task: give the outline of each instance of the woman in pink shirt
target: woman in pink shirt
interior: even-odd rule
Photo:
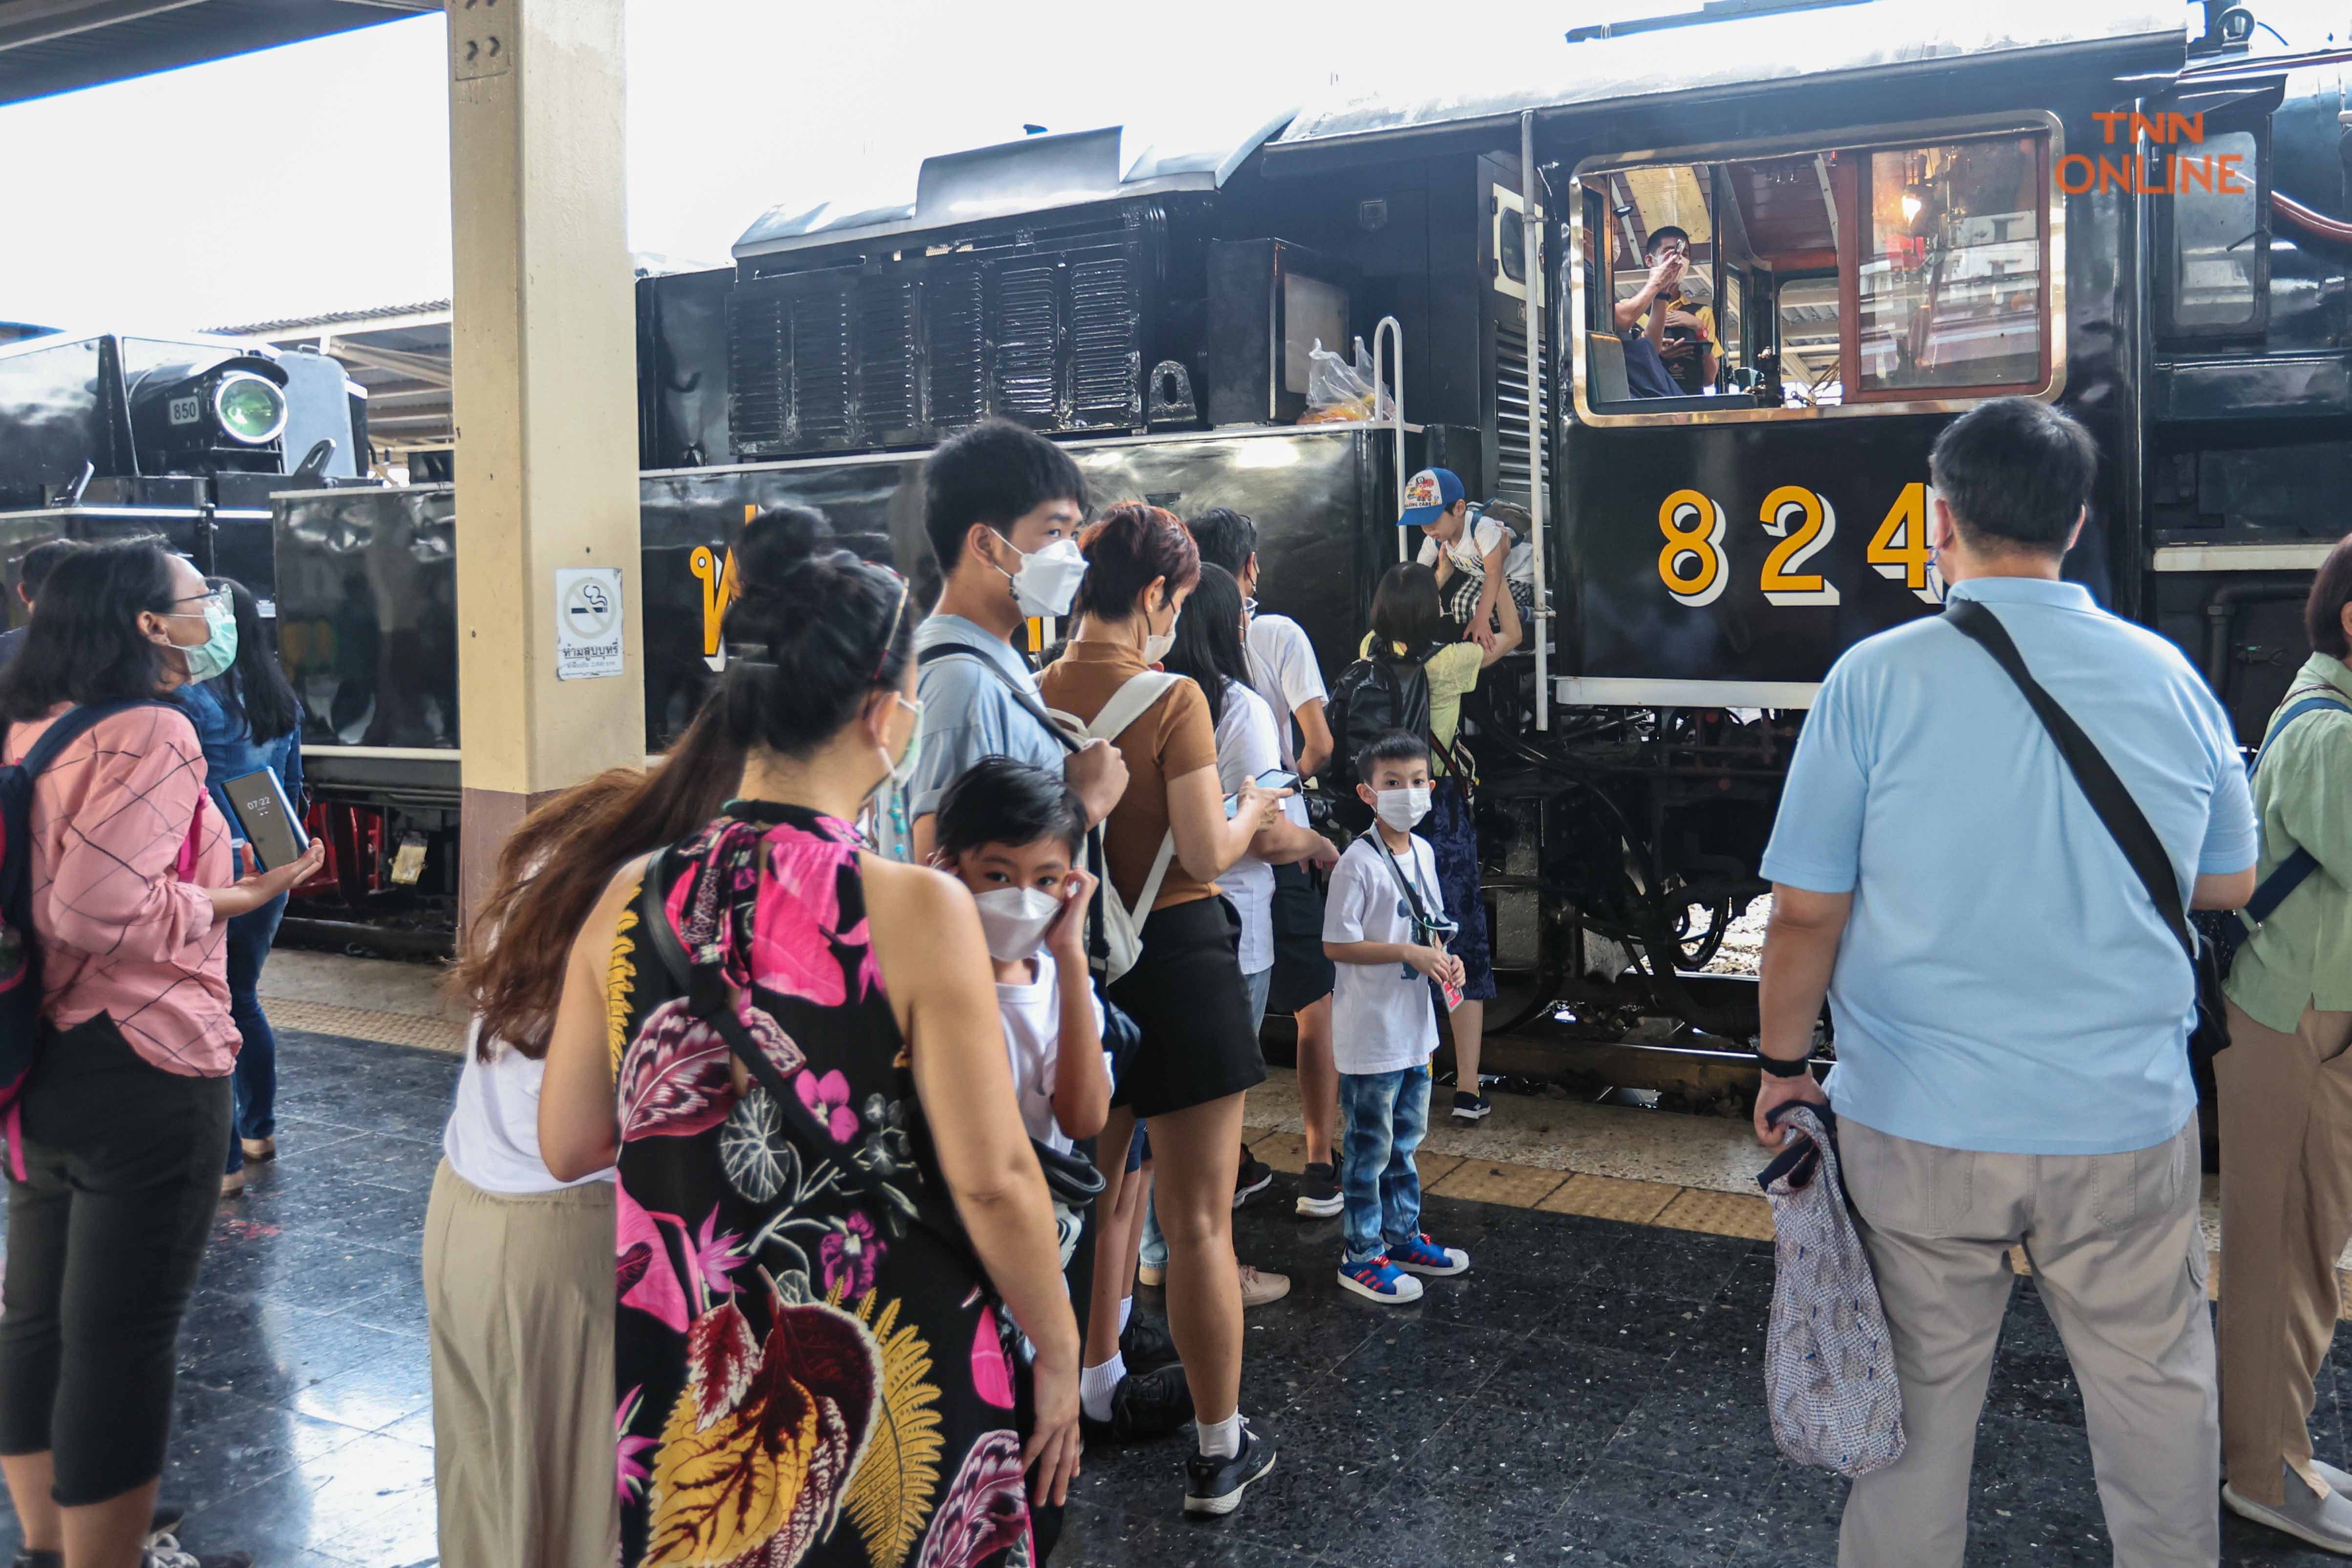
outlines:
[[[230,1016],[225,963],[226,923],[314,873],[323,850],[276,870],[235,880],[226,826],[206,796],[205,762],[193,723],[170,697],[182,686],[216,673],[235,656],[228,605],[186,562],[147,542],[100,544],[72,553],[49,576],[20,653],[0,675],[0,757],[18,763],[50,722],[78,705],[122,704],[66,746],[36,782],[31,810],[32,921],[43,978],[42,1038],[20,1100],[9,1163],[7,1264],[0,1326],[0,1463],[24,1533],[27,1568],[129,1568],[160,1562],[230,1568],[247,1558],[143,1555],[168,1436],[178,1328],[209,1231],[229,1133],[230,1077],[240,1036]]]

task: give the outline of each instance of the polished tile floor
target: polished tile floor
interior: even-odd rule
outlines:
[[[1427,1205],[1432,1232],[1473,1252],[1476,1266],[1407,1309],[1380,1309],[1339,1293],[1331,1280],[1338,1223],[1293,1219],[1288,1176],[1235,1217],[1244,1258],[1294,1275],[1293,1295],[1249,1315],[1245,1405],[1280,1442],[1282,1459],[1234,1518],[1203,1525],[1178,1517],[1181,1441],[1092,1450],[1056,1563],[1118,1568],[1603,1564],[1637,1568],[1832,1564],[1841,1484],[1777,1456],[1763,1416],[1759,1352],[1770,1288],[1770,1244],[1435,1196]],[[184,1337],[179,1413],[166,1490],[191,1510],[184,1538],[195,1550],[248,1549],[265,1568],[423,1568],[435,1563],[427,1352],[419,1268],[425,1204],[457,1060],[444,1054],[288,1032],[281,1042],[280,1157],[242,1201],[225,1203]],[[1971,1564],[2104,1564],[2110,1560],[2083,1438],[2081,1401],[2030,1280],[2020,1280],[1981,1434]],[[2352,1391],[2352,1335],[2345,1335],[2313,1423],[2321,1455],[2341,1462],[2347,1444],[2336,1384]],[[2229,1519],[2223,1561],[2248,1565],[2332,1563]],[[15,1528],[0,1511],[0,1551],[16,1548]]]

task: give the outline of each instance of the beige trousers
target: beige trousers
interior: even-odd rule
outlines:
[[[2315,1400],[2314,1379],[2330,1347],[2340,1306],[2335,1263],[2352,1237],[2352,1013],[2305,1010],[2295,1034],[2283,1034],[2258,1024],[2232,1004],[2227,1008],[2232,1046],[2214,1058],[2220,1116],[2222,1222],[2222,1292],[2220,1311],[2223,1463],[2234,1489],[2252,1500],[2276,1505],[2283,1501],[2283,1466],[2291,1466],[2319,1493],[2329,1490],[2313,1469],[2308,1422]]]
[[[464,1181],[445,1159],[436,1174],[428,1211],[424,1267],[429,1323],[440,1558],[444,1568],[596,1568],[618,1557],[614,1428],[614,1200],[611,1183],[599,1182],[547,1194],[518,1196],[488,1194]]]
[[[1960,1568],[1966,1548],[1968,1499],[1978,1422],[2013,1279],[2007,1249],[2022,1242],[2084,1394],[2093,1463],[2118,1568],[2213,1568],[2219,1560],[2219,1440],[2213,1338],[2204,1287],[2206,1262],[2198,1220],[2198,1135],[2194,1121],[2167,1142],[2132,1152],[2080,1157],[1959,1152],[1891,1136],[1848,1119],[1840,1122],[1840,1156],[1889,1325],[1903,1398],[1906,1451],[1895,1464],[1854,1482],[1842,1521],[1840,1568]]]

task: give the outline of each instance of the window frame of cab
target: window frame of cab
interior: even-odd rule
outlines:
[[[2023,395],[2055,402],[2065,387],[2065,196],[2053,175],[2065,151],[2064,128],[2053,113],[2031,110],[1843,129],[1749,142],[1599,154],[1577,163],[1568,198],[1568,312],[1572,402],[1578,423],[1601,428],[1748,423],[1955,413],[1993,397]],[[1717,219],[1723,201],[1733,200],[1720,166],[1833,153],[1842,167],[1832,181],[1840,299],[1839,374],[1844,400],[1840,404],[1692,409],[1693,399],[1671,399],[1676,407],[1644,413],[1636,401],[1593,404],[1590,340],[1600,331],[1599,313],[1615,300],[1614,234],[1594,231],[1587,216],[1596,199],[1607,216],[1606,175],[1671,164],[1702,166]],[[1915,153],[1957,143],[2013,139],[2031,139],[2037,153],[2040,329],[2036,379],[1984,384],[1857,390],[1861,231],[1872,153]],[[1745,342],[1738,361],[1751,367],[1763,348],[1777,348],[1780,319],[1779,283],[1767,292],[1751,278],[1743,291]],[[1726,260],[1718,242],[1710,275],[1720,324]]]

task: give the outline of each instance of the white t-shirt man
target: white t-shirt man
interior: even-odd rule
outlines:
[[[1223,689],[1222,711],[1215,729],[1220,788],[1225,795],[1236,795],[1246,782],[1282,764],[1274,712],[1255,690],[1229,680]],[[1271,910],[1275,881],[1272,865],[1247,853],[1217,879],[1218,886],[1235,906],[1241,920],[1238,962],[1244,976],[1271,968],[1274,963]]]
[[[1255,615],[1248,622],[1245,647],[1254,689],[1271,710],[1276,727],[1281,767],[1295,772],[1298,763],[1297,740],[1294,715],[1304,704],[1328,702],[1328,692],[1310,639],[1295,620],[1279,615]],[[1295,795],[1281,803],[1285,815],[1297,826],[1310,826],[1304,799]]]
[[[1435,1012],[1429,979],[1402,964],[1336,965],[1332,1038],[1337,1071],[1362,1075],[1399,1071],[1428,1063],[1438,1043]],[[1427,839],[1412,836],[1410,859],[1391,857],[1377,830],[1361,835],[1339,858],[1327,897],[1323,939],[1328,943],[1379,942],[1410,944],[1418,941],[1409,902],[1395,873],[1409,877],[1425,911],[1433,919],[1444,914],[1433,849]]]
[[[1481,514],[1475,516],[1459,538],[1443,547],[1434,537],[1425,536],[1417,559],[1420,564],[1435,568],[1442,552],[1458,573],[1483,579],[1486,572],[1485,559],[1507,541],[1513,541],[1504,560],[1507,582],[1531,586],[1533,579],[1532,543],[1515,540],[1511,531],[1497,520]]]
[[[1062,1152],[1069,1152],[1074,1142],[1059,1127],[1052,1104],[1059,1047],[1060,1024],[1056,963],[1050,952],[1041,948],[1034,957],[1035,974],[1029,984],[998,983],[996,988],[1020,1113],[1025,1130],[1031,1137]],[[1098,994],[1092,999],[1098,1036],[1106,1022]]]

